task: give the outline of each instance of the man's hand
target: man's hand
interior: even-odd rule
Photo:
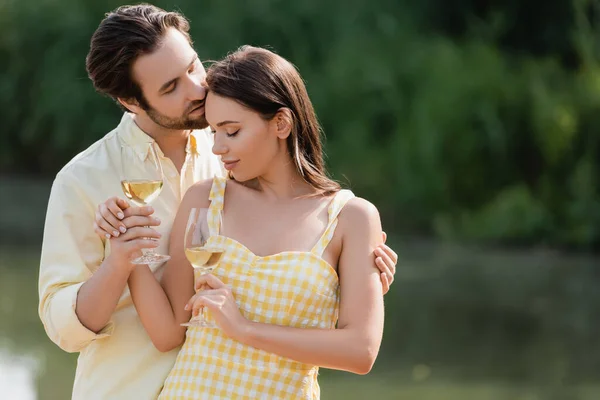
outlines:
[[[387,237],[386,233],[383,231],[383,239],[384,243],[376,248],[374,252],[376,257],[375,263],[381,274],[380,275],[383,287],[383,293],[385,294],[389,291],[390,287],[394,280],[394,276],[396,272],[396,266],[398,259],[397,254],[385,244]]]
[[[154,212],[151,206],[137,207],[133,207],[126,201],[116,197],[112,197],[105,202],[99,205],[96,214],[94,225],[95,232],[101,236],[111,240],[111,256],[122,261],[128,261],[135,257],[141,255],[141,250],[145,248],[156,248],[161,234],[151,227],[160,225],[160,220],[151,216]]]

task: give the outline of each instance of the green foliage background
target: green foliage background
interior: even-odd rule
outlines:
[[[457,1],[427,0],[419,2],[382,0],[372,1],[184,0],[155,2],[164,8],[181,10],[191,21],[196,48],[203,60],[216,59],[245,43],[270,47],[299,66],[327,135],[328,160],[332,174],[378,205],[390,231],[489,243],[542,244],[589,250],[600,243],[600,113],[600,69],[598,62],[597,9],[592,0],[550,1]],[[63,0],[0,1],[0,121],[0,172],[50,177],[75,154],[117,125],[120,111],[111,101],[96,94],[85,72],[84,61],[91,35],[105,12],[123,4],[117,1]]]

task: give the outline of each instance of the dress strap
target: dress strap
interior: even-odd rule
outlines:
[[[313,253],[319,256],[321,256],[331,240],[337,226],[339,214],[349,200],[355,197],[353,193],[349,190],[344,189],[335,194],[328,208],[328,224],[323,234],[311,251]]]
[[[214,177],[209,197],[211,201],[208,211],[208,218],[209,232],[211,236],[215,235],[219,235],[221,227],[222,213],[224,202],[224,197],[227,178],[219,177]]]

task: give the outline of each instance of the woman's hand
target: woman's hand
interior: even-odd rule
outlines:
[[[216,323],[225,335],[236,340],[246,329],[251,323],[241,313],[230,288],[212,274],[208,274],[199,277],[196,281],[196,290],[204,288],[200,290],[190,299],[185,308],[187,310],[192,310],[193,317],[199,315],[203,307],[209,309]]]
[[[160,219],[151,216],[154,212],[153,208],[149,206],[139,207],[130,206],[128,202],[122,199],[116,197],[112,197],[99,205],[95,214],[94,229],[97,234],[108,239],[119,237],[127,232],[131,228],[140,227],[160,226]],[[154,237],[160,237],[153,234],[147,236]]]

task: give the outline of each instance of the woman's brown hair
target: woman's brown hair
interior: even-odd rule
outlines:
[[[229,98],[258,113],[266,120],[271,120],[281,108],[290,109],[293,119],[291,132],[287,139],[287,147],[297,170],[306,181],[324,194],[331,194],[340,190],[340,185],[328,177],[325,170],[321,138],[322,132],[303,80],[294,66],[282,57],[266,49],[249,46],[243,46],[220,61],[216,62],[209,67],[206,79],[208,90],[220,96]]]

